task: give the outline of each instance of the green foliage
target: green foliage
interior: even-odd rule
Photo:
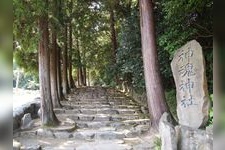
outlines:
[[[38,78],[37,73],[34,77],[34,74],[32,74],[25,72],[20,71],[19,79],[19,83],[18,88],[33,90],[38,90],[39,88]],[[18,72],[20,70],[14,70],[13,73],[13,87],[17,86],[16,85],[16,83]]]
[[[37,79],[37,78],[32,75],[26,74],[25,74],[21,77],[19,87],[24,88],[22,89],[37,90],[39,89],[39,85]]]
[[[110,30],[108,20],[108,14],[104,5],[104,3],[98,3],[98,1],[94,2],[88,1],[78,1],[74,3],[73,22],[72,22],[74,32],[73,33],[76,39],[76,43],[73,54],[73,64],[75,68],[82,67],[80,66],[85,66],[90,74],[90,77],[94,85],[105,85],[105,84],[109,85],[109,79],[112,79],[111,74],[107,74],[108,70],[106,69],[110,68],[111,58],[112,58],[110,48],[111,50],[109,31]]]
[[[167,89],[169,88],[173,88],[174,84],[171,81],[172,76],[171,70],[169,65],[175,51],[187,42],[194,39],[200,43],[203,48],[203,52],[205,56],[206,62],[206,69],[208,81],[209,89],[210,93],[212,93],[212,85],[213,87],[212,80],[213,80],[212,76],[212,72],[213,56],[212,58],[213,41],[212,37],[213,33],[212,27],[213,27],[212,23],[213,21],[212,16],[213,0],[198,1],[200,0],[186,0],[182,1],[178,0],[164,0],[162,1],[157,1],[156,4],[155,15],[156,13],[156,25],[158,40],[159,56],[161,67],[164,69],[160,71],[165,75],[162,76],[166,77],[164,81],[170,81],[166,85]],[[162,59],[163,54],[167,55],[166,59]],[[170,87],[167,86],[169,83]]]
[[[140,31],[139,18],[139,12],[135,9],[133,9],[129,17],[125,18],[122,24],[121,31],[121,33],[119,33],[119,47],[117,50],[117,66],[116,66],[120,76],[120,79],[127,82],[131,85],[136,89],[140,89],[144,90],[145,85],[144,81],[143,64],[142,60],[141,43]]]
[[[159,137],[156,137],[155,141],[154,139],[154,150],[161,150],[162,144],[162,142],[160,138]]]
[[[177,106],[176,95],[176,91],[177,90],[173,89],[169,91],[167,91],[165,92],[166,100],[166,102],[168,106],[171,113],[175,120],[179,120],[177,118],[177,110],[176,112]]]
[[[128,82],[128,84],[133,86],[135,90],[140,91],[144,91],[145,87],[142,58],[141,45],[140,26],[139,13],[138,9],[135,7],[131,9],[131,14],[122,21],[121,28],[119,35],[119,47],[117,51],[117,69],[121,79]],[[174,88],[173,78],[170,66],[170,53],[164,49],[165,48],[159,46],[158,51],[158,55],[160,66],[160,71],[162,75],[162,79],[165,87],[166,89],[170,89]]]
[[[16,50],[18,51],[14,52],[14,59],[16,59],[16,62],[20,68],[22,68],[27,72],[34,73],[34,74],[38,72],[38,55],[36,51],[36,53],[34,52],[28,52],[21,50]]]
[[[37,73],[38,69],[38,59],[37,50],[39,37],[38,26],[38,16],[42,15],[42,14],[47,12],[47,11],[46,7],[42,1],[21,1],[13,0],[13,9],[14,17],[13,26],[14,50],[13,55],[15,60],[20,67],[25,69],[26,72],[30,72]]]
[[[210,100],[211,104],[209,114],[209,118],[207,123],[206,126],[210,126],[213,125],[213,95],[210,95]]]
[[[205,60],[206,71],[207,79],[209,93],[212,94],[213,92],[213,52],[208,52],[210,53],[204,53],[205,57],[206,62]]]
[[[170,54],[161,47],[159,47],[158,50],[158,58],[160,67],[160,71],[163,85],[166,90],[174,89],[175,87],[174,83],[173,76],[170,64],[171,62],[170,58]]]
[[[49,10],[44,5],[43,1],[21,1],[13,0],[13,12],[14,16],[13,27],[13,31],[14,39],[18,44],[22,50],[26,51],[30,50],[32,51],[36,50],[39,37],[39,34],[37,26],[38,24],[38,17],[44,13],[45,13]]]
[[[88,0],[64,0],[49,1],[49,6],[45,6],[43,1],[32,1],[28,0],[22,1],[13,0],[13,9],[14,15],[13,30],[14,40],[16,47],[14,51],[14,56],[19,66],[29,72],[37,73],[38,69],[38,63],[37,50],[39,37],[38,24],[38,17],[44,13],[48,12],[49,16],[51,30],[56,28],[58,36],[58,42],[61,47],[64,46],[63,41],[65,37],[63,31],[64,27],[66,23],[72,23],[74,40],[73,42],[72,59],[74,68],[85,66],[89,72],[92,82],[96,85],[101,85],[116,86],[115,79],[117,75],[119,80],[125,82],[137,91],[144,91],[145,87],[144,78],[141,45],[140,26],[138,4],[138,0],[132,1],[128,0],[122,1],[99,0],[95,1]],[[166,90],[170,91],[167,98],[169,103],[173,102],[173,94],[170,90],[175,88],[170,65],[171,60],[175,51],[189,40],[196,39],[203,47],[204,54],[206,59],[206,63],[208,82],[210,93],[212,93],[212,57],[212,10],[213,4],[212,0],[198,1],[200,0],[165,0],[159,1],[155,0],[155,14],[158,48],[158,56],[163,83]],[[117,64],[114,63],[110,33],[110,9],[114,9],[115,15],[115,26],[117,33],[118,47],[116,57]]]
[[[182,1],[176,0],[164,0],[161,2],[157,3],[158,10],[157,15],[159,17],[158,21],[160,21],[158,31],[160,35],[159,42],[160,46],[163,46],[165,50],[169,52],[172,55],[177,48],[184,44],[189,40],[196,39],[200,42],[202,40],[203,36],[211,36],[212,34],[212,8],[213,4],[212,0],[199,1],[197,0],[186,0]],[[206,38],[205,40],[211,40]]]

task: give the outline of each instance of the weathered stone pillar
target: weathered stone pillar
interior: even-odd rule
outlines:
[[[177,113],[179,121],[179,124],[197,129],[205,125],[208,119],[210,102],[209,99],[207,83],[206,76],[205,62],[201,45],[196,41],[194,40],[189,42],[185,45],[176,51],[173,60],[171,64],[173,74],[176,86],[177,108]]]

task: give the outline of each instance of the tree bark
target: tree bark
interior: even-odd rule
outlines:
[[[62,101],[66,100],[63,94],[62,89],[63,91],[62,84],[62,74],[61,65],[62,67],[61,58],[61,49],[57,44],[57,81],[58,85],[57,83],[58,87],[57,85],[58,91],[58,95],[61,101]]]
[[[77,83],[79,88],[81,86],[80,79],[80,74],[79,76],[80,72],[79,67],[77,69]]]
[[[117,39],[115,25],[115,20],[114,11],[111,7],[110,12],[110,21],[111,35],[112,46],[114,63],[116,62],[116,52],[118,47],[117,43]]]
[[[61,108],[61,106],[58,94],[57,76],[57,65],[56,67],[57,63],[57,35],[55,29],[52,29],[52,46],[50,56],[50,74],[51,90],[51,94],[53,103],[53,107],[56,108]]]
[[[87,86],[91,87],[90,86],[90,73],[88,69],[87,70]]]
[[[70,55],[69,57],[68,61],[69,59],[68,66],[69,64],[68,72],[69,78],[68,76],[69,81],[69,85],[70,89],[76,88],[75,87],[75,86],[72,74],[72,61],[71,63],[72,59]]]
[[[142,45],[142,49],[144,68],[145,80],[147,96],[149,110],[151,118],[152,128],[157,131],[158,131],[158,126],[160,118],[165,111],[167,111],[167,106],[165,100],[165,95],[160,76],[159,67],[158,57],[157,54],[156,41],[154,24],[153,7],[152,1],[148,0],[140,0],[140,11],[141,23],[140,21],[141,29]]]
[[[76,41],[77,39],[77,51],[79,64],[78,67],[78,71],[77,69],[78,73],[78,85],[80,86],[84,86],[83,81],[83,76],[82,65],[81,56],[80,49],[79,40],[77,37]]]
[[[83,71],[82,67],[79,67],[79,74],[80,78],[79,76],[81,86],[84,86],[84,81],[83,83],[84,79],[83,75]]]
[[[83,74],[82,76],[83,78],[83,85],[86,86],[87,86],[87,82],[85,81],[87,81],[86,76],[86,67],[84,65],[82,68],[83,72],[82,70]]]
[[[53,110],[53,106],[51,96],[50,77],[50,58],[48,45],[49,43],[48,23],[48,14],[46,13],[42,13],[44,14],[40,16],[39,21],[39,28],[41,36],[40,35],[39,46],[39,76],[40,86],[41,106],[41,113],[42,113],[41,117],[42,125],[47,126],[55,126],[59,124],[59,122]],[[46,6],[48,6],[48,0],[43,1],[45,2]]]
[[[63,57],[63,73],[62,77],[63,75],[62,82],[63,90],[63,94],[66,95],[69,93],[68,77],[68,71],[67,73],[68,65],[68,52],[67,54],[68,50],[68,46],[67,43],[68,45],[67,41],[68,35],[67,37],[68,33],[67,26],[65,23],[65,26],[64,31],[65,29],[64,36],[64,42]]]
[[[69,86],[71,89],[75,88],[75,86],[72,74],[72,52],[73,48],[72,50],[73,45],[72,40],[73,42],[72,35],[72,25],[70,22],[69,29],[69,51],[70,49],[69,58],[68,64],[69,66]]]
[[[117,38],[115,26],[115,19],[114,10],[111,5],[110,10],[110,22],[111,34],[112,50],[112,54],[113,58],[112,63],[115,64],[117,63],[116,58],[117,49],[118,47],[117,42]],[[119,82],[118,76],[116,73],[115,75],[115,79],[114,79],[118,86]]]

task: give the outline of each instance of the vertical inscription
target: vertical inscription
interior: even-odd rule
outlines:
[[[194,54],[193,50],[189,47],[188,47],[186,52],[184,49],[181,50],[178,58],[178,62],[176,63],[180,64],[180,66],[178,72],[181,79],[180,86],[179,84],[179,89],[182,94],[181,104],[180,104],[183,108],[187,108],[193,105],[197,105],[195,102],[195,98],[193,97],[192,90],[195,86],[194,82],[191,77],[195,76],[196,74],[194,70],[195,70],[194,66],[190,61],[190,60],[194,55]],[[188,93],[188,97],[187,95],[186,93]]]

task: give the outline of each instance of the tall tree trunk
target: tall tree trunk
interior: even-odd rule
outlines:
[[[72,35],[72,25],[70,22],[69,29],[69,51],[70,49],[69,53],[70,51],[69,55],[69,59],[68,63],[69,67],[69,87],[72,88],[70,89],[75,88],[74,79],[73,81],[72,72],[72,52],[73,48],[72,50],[73,45],[72,40],[73,42]]]
[[[83,63],[81,63],[82,65],[81,69],[82,73],[81,72],[82,78],[82,85],[85,86],[86,86],[86,50],[85,47],[82,51],[82,57],[80,53],[81,59],[79,60]]]
[[[79,67],[79,71],[80,81],[81,86],[84,86],[84,81],[83,83],[84,79],[83,75],[83,71],[82,67]]]
[[[165,102],[165,95],[160,76],[159,68],[159,64],[157,54],[156,41],[154,23],[153,9],[153,5],[151,0],[140,0],[140,14],[141,20],[140,24],[141,26],[142,48],[143,60],[144,66],[145,80],[146,88],[148,103],[149,110],[151,118],[152,128],[157,131],[158,131],[158,125],[160,118],[165,111],[167,111],[167,106]]]
[[[61,47],[56,43],[55,42],[56,46],[56,66],[57,70],[56,68],[57,76],[57,91],[59,99],[60,100],[66,100],[62,92],[62,78],[61,63],[62,65],[61,60],[62,56],[61,55]],[[59,19],[60,17],[60,15],[62,11],[62,4],[61,0],[54,0],[53,3],[53,15],[57,18]],[[56,30],[57,30],[56,26],[55,29]],[[56,33],[55,33],[56,35],[58,34]],[[56,32],[55,30],[54,32]]]
[[[90,73],[88,69],[87,70],[87,84],[90,88]]]
[[[81,85],[80,80],[80,71],[78,66],[77,71],[77,79],[78,87],[82,86]]]
[[[84,85],[83,82],[83,76],[82,65],[81,56],[80,49],[79,40],[77,37],[76,42],[77,40],[77,45],[78,59],[79,63],[78,70],[78,80],[79,86],[83,86]]]
[[[68,73],[69,77],[68,76],[69,81],[69,85],[70,89],[76,88],[75,87],[75,86],[72,74],[72,61],[71,63],[72,59],[70,55],[68,61],[69,59],[68,63],[69,67],[68,69]]]
[[[67,41],[68,35],[67,37],[68,33],[67,26],[65,23],[64,31],[65,29],[64,36],[64,42],[63,57],[63,75],[62,82],[63,90],[63,94],[66,95],[69,93],[68,77],[68,71],[67,73],[68,65],[68,53],[67,55],[68,49]]]
[[[54,108],[61,108],[61,106],[58,94],[57,75],[57,65],[56,67],[57,63],[57,35],[55,29],[52,29],[52,46],[50,56],[50,74],[51,90],[51,94]]]
[[[82,70],[83,74],[82,77],[83,75],[83,85],[86,86],[87,84],[86,80],[87,82],[86,77],[86,67],[84,65],[82,68],[83,72]]]
[[[113,63],[116,63],[116,53],[118,45],[117,44],[117,39],[115,25],[115,20],[114,11],[111,7],[110,12],[110,21],[111,35],[112,48],[113,52],[112,51],[113,55]]]
[[[114,10],[111,6],[110,11],[110,22],[111,34],[112,50],[112,54],[113,58],[112,63],[114,64],[118,63],[116,61],[116,55],[118,46],[117,43],[117,39],[115,25],[115,19]],[[116,73],[115,75],[115,79],[114,79],[118,86],[119,82],[118,76]]]
[[[39,19],[39,28],[41,36],[39,42],[39,76],[40,86],[41,106],[41,113],[42,113],[41,117],[42,125],[49,126],[54,126],[59,124],[59,122],[53,110],[53,106],[51,96],[50,77],[50,58],[48,45],[49,43],[48,23],[48,14],[44,13],[43,14]],[[48,0],[45,0],[45,5],[48,6]]]
[[[61,59],[61,49],[57,44],[57,81],[58,95],[61,101],[62,99],[62,101],[66,100],[63,94],[62,89],[63,91],[62,84],[62,75],[61,64],[62,66]]]

